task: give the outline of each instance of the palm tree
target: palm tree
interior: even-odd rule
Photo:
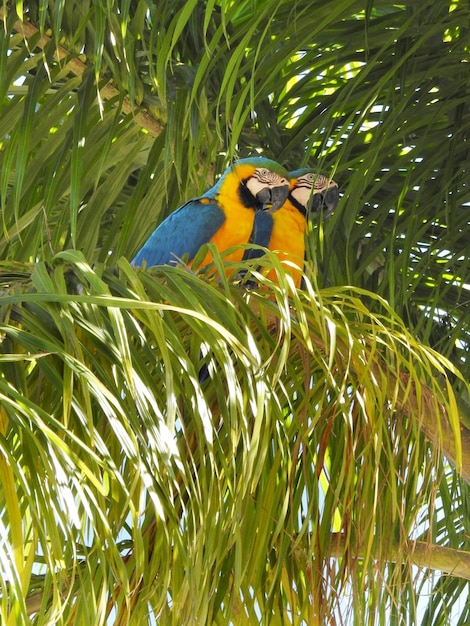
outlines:
[[[2,623],[9,624],[463,624],[468,623],[470,447],[468,377],[470,259],[468,237],[470,192],[468,184],[470,8],[464,0],[388,2],[279,0],[51,2],[3,2],[0,59],[1,342],[0,361],[0,574]],[[335,215],[310,223],[304,290],[296,290],[275,255],[236,265],[255,290],[234,270],[227,279],[220,254],[212,268],[163,267],[137,271],[128,262],[158,222],[183,201],[207,188],[231,159],[261,153],[291,168],[315,164],[340,182],[342,196]],[[273,266],[279,277],[275,284],[263,275]],[[198,374],[204,363],[209,375],[204,382]]]

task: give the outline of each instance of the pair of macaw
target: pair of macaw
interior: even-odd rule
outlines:
[[[201,196],[190,200],[167,217],[153,232],[131,262],[136,266],[151,266],[175,263],[186,255],[190,264],[203,243],[213,242],[220,252],[239,244],[253,243],[275,251],[282,261],[290,261],[287,267],[298,287],[301,281],[301,271],[292,266],[302,265],[305,253],[305,235],[308,211],[317,212],[323,209],[330,214],[338,204],[338,187],[335,182],[309,168],[288,172],[275,161],[261,157],[254,157],[239,160],[229,167],[214,186]],[[261,256],[261,250],[246,250],[239,248],[223,258],[236,261]],[[209,252],[200,265],[211,263],[212,257]]]

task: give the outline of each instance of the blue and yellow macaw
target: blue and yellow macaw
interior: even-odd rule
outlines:
[[[187,255],[189,265],[202,245],[211,242],[222,252],[235,245],[248,243],[253,230],[255,214],[264,210],[275,211],[283,205],[289,192],[289,173],[275,161],[261,157],[240,159],[227,168],[214,187],[205,192],[202,196],[192,199],[169,215],[154,231],[132,260],[134,266],[150,266],[176,263]],[[238,249],[223,259],[236,261],[242,259],[244,250]],[[211,262],[212,256],[209,252],[200,265],[204,265]]]
[[[308,213],[324,211],[325,215],[331,214],[335,209],[338,203],[339,196],[337,183],[311,168],[303,168],[289,172],[290,188],[288,196],[282,207],[278,210],[260,213],[256,214],[254,228],[250,242],[264,247],[276,252],[281,261],[288,261],[286,268],[293,278],[296,287],[300,287],[302,276],[301,269],[304,263],[305,251],[305,238],[308,222]],[[262,256],[262,250],[250,250],[245,254],[245,258],[256,258]],[[272,270],[267,275],[270,279],[276,280],[276,270]]]

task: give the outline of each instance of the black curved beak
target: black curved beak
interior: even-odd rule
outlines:
[[[336,208],[338,204],[339,198],[339,192],[338,187],[335,185],[328,188],[325,192],[321,193],[315,193],[312,197],[311,203],[310,210],[315,213],[323,211],[326,217],[333,213]]]
[[[270,188],[267,187],[261,190],[257,195],[258,201],[263,205],[262,210],[267,211],[271,213],[276,211],[281,208],[287,198],[289,191],[289,184]]]

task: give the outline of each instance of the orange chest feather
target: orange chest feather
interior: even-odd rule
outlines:
[[[240,180],[229,177],[219,191],[216,200],[218,205],[224,213],[225,219],[223,223],[210,240],[214,243],[219,251],[223,252],[229,248],[248,242],[253,229],[255,212],[254,209],[248,208],[243,205],[239,198],[238,188]],[[228,255],[224,255],[224,260],[231,261],[240,261],[243,257],[244,249],[240,249]],[[201,264],[204,265],[212,261],[212,257],[209,252]]]
[[[225,221],[219,229],[211,239],[219,250],[224,250],[230,247],[248,242],[253,229],[255,213],[254,209],[245,207],[239,200],[238,189],[239,181],[226,181],[226,183],[220,191],[217,197],[217,202],[224,212],[225,216]],[[245,251],[242,249],[224,257],[226,260],[241,260]]]
[[[273,227],[269,247],[272,251],[277,251],[278,258],[282,261],[287,261],[286,270],[292,277],[296,287],[300,287],[302,278],[301,268],[303,268],[305,251],[305,234],[307,227],[307,223],[304,217],[295,207],[291,206],[286,203],[282,208],[273,214]],[[267,277],[275,281],[277,278],[276,270],[271,270]]]
[[[297,209],[285,206],[273,214],[273,228],[269,246],[271,250],[278,250],[286,253],[290,256],[297,257],[303,260],[305,249],[305,235],[307,223],[304,217]]]

